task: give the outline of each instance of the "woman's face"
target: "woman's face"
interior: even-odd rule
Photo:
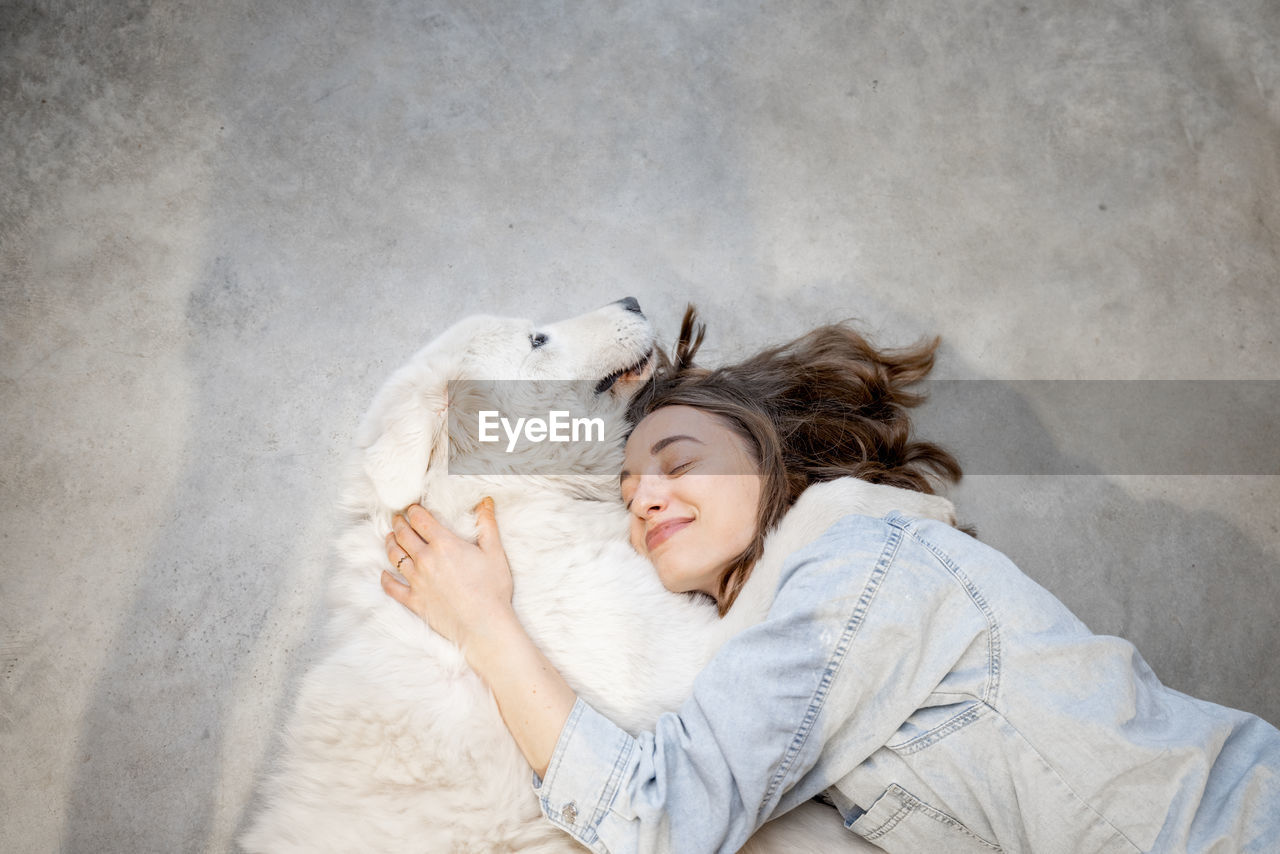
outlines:
[[[752,542],[757,524],[762,481],[748,443],[716,416],[689,406],[666,406],[651,413],[636,426],[627,442],[620,480],[622,499],[630,514],[630,541],[637,552],[651,560],[665,588],[674,592],[699,591],[715,597],[722,571]]]

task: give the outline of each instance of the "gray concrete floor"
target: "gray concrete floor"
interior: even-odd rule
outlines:
[[[473,311],[557,317],[632,293],[669,336],[687,299],[698,302],[710,324],[711,357],[737,355],[833,318],[855,316],[886,345],[943,335],[938,377],[971,380],[1260,380],[1280,380],[1280,7],[1270,0],[1191,2],[758,3],[364,2],[135,2],[0,4],[0,767],[0,851],[228,851],[295,677],[314,657],[339,471],[355,424],[384,375],[450,322]],[[1280,720],[1280,480],[1274,467],[1174,475],[1115,472],[1071,447],[1071,432],[1032,418],[1033,438],[1072,464],[1053,473],[973,474],[954,494],[964,516],[1098,630],[1134,639],[1162,679],[1181,690]],[[1201,445],[1278,444],[1268,423],[1244,437],[1224,430]],[[930,421],[930,436],[948,442],[945,418]]]

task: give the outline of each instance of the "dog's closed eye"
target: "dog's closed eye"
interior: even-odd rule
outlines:
[[[530,345],[532,349],[537,349],[543,346],[548,341],[548,336],[543,333],[534,333],[529,336]]]

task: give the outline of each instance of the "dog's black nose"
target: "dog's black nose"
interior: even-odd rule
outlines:
[[[627,311],[642,315],[643,317],[643,313],[637,300],[633,297],[628,296],[615,302],[621,305]]]

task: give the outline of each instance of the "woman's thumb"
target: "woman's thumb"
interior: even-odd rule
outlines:
[[[496,520],[494,500],[490,497],[485,497],[476,507],[477,544],[482,550],[487,551],[494,547],[500,548],[500,540]]]

